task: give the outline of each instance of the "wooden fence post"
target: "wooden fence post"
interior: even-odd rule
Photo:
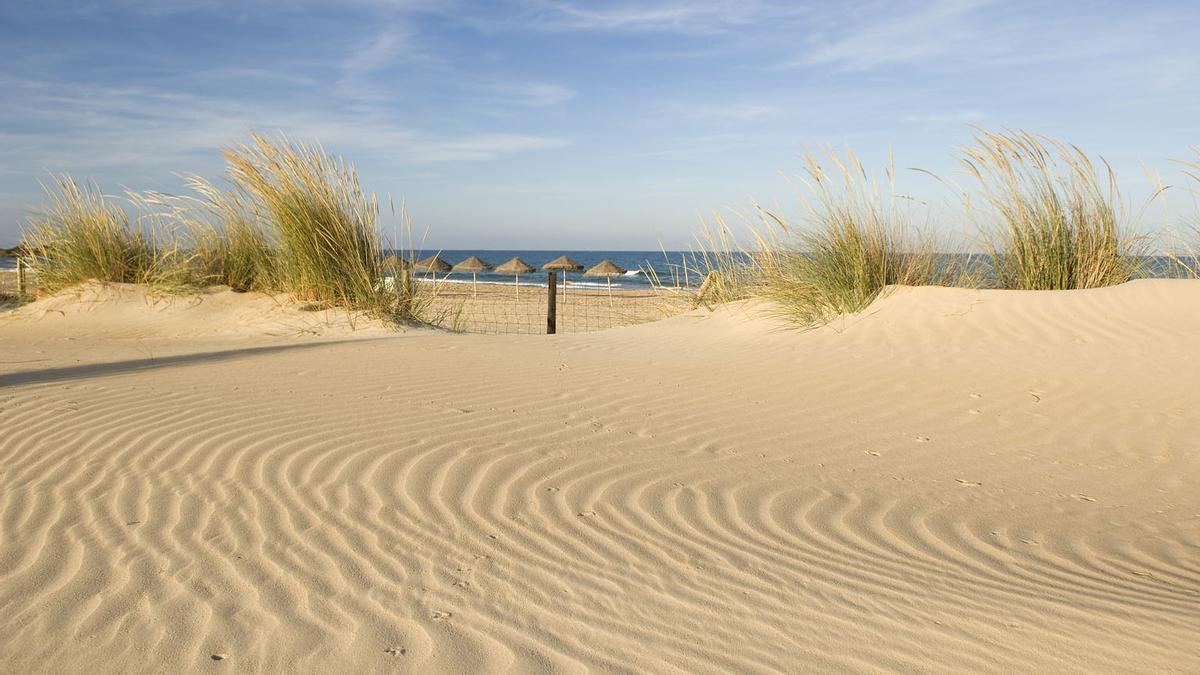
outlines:
[[[26,279],[25,264],[23,259],[18,257],[17,262],[17,295],[19,299],[24,298],[26,291]]]
[[[555,271],[548,271],[548,294],[547,317],[547,334],[556,334],[556,310],[557,278]]]

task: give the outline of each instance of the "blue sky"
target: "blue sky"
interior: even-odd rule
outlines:
[[[1178,182],[1168,158],[1185,157],[1200,141],[1200,50],[1195,45],[1200,3],[1046,2],[955,0],[924,2],[579,2],[540,0],[477,2],[405,0],[222,2],[211,0],[83,0],[72,2],[6,0],[0,8],[0,245],[14,242],[49,170],[96,180],[107,191],[180,188],[175,173],[220,174],[220,149],[258,129],[318,142],[355,162],[366,188],[406,201],[419,230],[429,229],[429,245],[448,248],[654,248],[687,246],[702,214],[745,208],[752,195],[787,212],[795,203],[780,173],[798,172],[803,149],[849,145],[873,167],[882,167],[891,148],[898,166],[953,172],[955,148],[971,140],[972,126],[1026,128],[1062,137],[1110,159],[1134,199],[1150,192],[1141,163]],[[933,180],[906,172],[900,187],[933,205],[936,220],[949,230],[958,227],[950,195]]]

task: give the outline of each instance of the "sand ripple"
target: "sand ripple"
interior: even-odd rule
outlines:
[[[1018,296],[943,289],[900,292],[838,327],[796,335],[738,310],[585,336],[489,337],[425,334],[236,353],[95,369],[84,346],[41,368],[0,365],[0,547],[0,670],[7,672],[377,671],[450,672],[889,672],[1200,671],[1200,393],[1194,348],[1200,292],[1168,281],[1072,295]],[[19,357],[35,351],[10,330],[2,339]]]

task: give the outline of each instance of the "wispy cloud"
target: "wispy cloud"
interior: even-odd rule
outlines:
[[[514,84],[496,83],[490,83],[480,86],[485,90],[490,90],[511,98],[517,104],[540,107],[562,104],[574,98],[578,94],[575,90],[562,85],[545,82],[523,82]]]
[[[903,7],[899,12],[893,4],[836,11],[825,15],[823,31],[812,36],[810,46],[793,62],[798,65],[831,65],[851,69],[866,69],[888,64],[904,63],[934,58],[955,50],[962,40],[969,40],[975,29],[970,16],[989,4],[991,0],[938,0],[933,2]]]
[[[748,25],[768,15],[795,12],[785,9],[786,5],[769,5],[752,0],[732,1],[673,0],[663,1],[627,2],[603,5],[597,3],[548,0],[534,0],[525,4],[530,16],[524,20],[543,28],[604,31],[660,31],[708,33]]]
[[[0,76],[0,86],[5,92],[9,124],[21,120],[22,131],[0,134],[0,161],[7,165],[54,170],[88,171],[126,166],[175,166],[199,154],[214,155],[216,149],[244,137],[252,129],[267,131],[279,130],[299,138],[314,139],[368,158],[385,155],[391,164],[414,165],[443,162],[484,161],[520,152],[565,146],[568,141],[548,135],[496,132],[447,133],[403,125],[381,113],[355,114],[352,125],[335,109],[303,109],[286,103],[248,102],[142,87],[109,88],[83,84],[35,82]]]
[[[720,121],[742,123],[761,121],[778,117],[785,112],[779,105],[758,103],[739,103],[717,104],[705,103],[690,109],[689,116],[694,119],[702,121]]]
[[[375,34],[360,46],[355,46],[341,63],[340,75],[333,89],[338,96],[355,99],[379,99],[388,97],[380,94],[381,88],[372,82],[372,76],[380,71],[403,64],[421,63],[434,63],[439,60],[418,44],[415,31],[408,26],[396,24]]]
[[[46,169],[75,171],[111,184],[145,187],[177,170],[217,171],[221,160],[214,150],[257,129],[317,141],[357,162],[366,180],[381,175],[421,202],[423,213],[460,223],[486,210],[488,222],[516,222],[529,231],[562,233],[560,204],[584,226],[635,241],[649,221],[689,239],[693,211],[740,203],[751,190],[763,198],[776,171],[794,166],[796,150],[807,144],[852,144],[860,154],[895,146],[897,159],[922,166],[953,165],[952,149],[969,137],[971,123],[1025,127],[1068,137],[1117,161],[1169,156],[1190,144],[1200,112],[1200,52],[1193,47],[1200,6],[1184,0],[1050,4],[1031,0],[864,0],[834,3],[815,0],[353,0],[333,4],[319,0],[11,0],[0,4],[0,237],[8,240],[12,209],[37,200],[37,180]],[[503,187],[529,186],[556,206],[531,209],[523,195]],[[613,224],[618,210],[629,223]]]

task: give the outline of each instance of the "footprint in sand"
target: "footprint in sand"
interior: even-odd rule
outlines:
[[[225,654],[213,654],[210,658],[214,661],[220,661],[227,660],[229,657]]]
[[[972,399],[973,398],[977,399],[984,398],[982,394],[976,392],[972,392],[970,395]]]
[[[1073,498],[1081,501],[1094,502],[1096,501],[1096,499],[1086,495],[1080,494],[1071,494],[1070,496]]]
[[[965,487],[972,487],[981,486],[981,483],[979,482],[970,481],[965,479],[957,478],[956,481],[957,482]]]
[[[433,611],[431,617],[434,621],[442,621],[449,620],[454,615],[450,612]]]
[[[384,652],[392,656],[401,656],[406,655],[407,650],[403,647],[390,647],[384,650]]]
[[[913,439],[918,442],[930,442],[932,438],[925,436],[917,436]]]

